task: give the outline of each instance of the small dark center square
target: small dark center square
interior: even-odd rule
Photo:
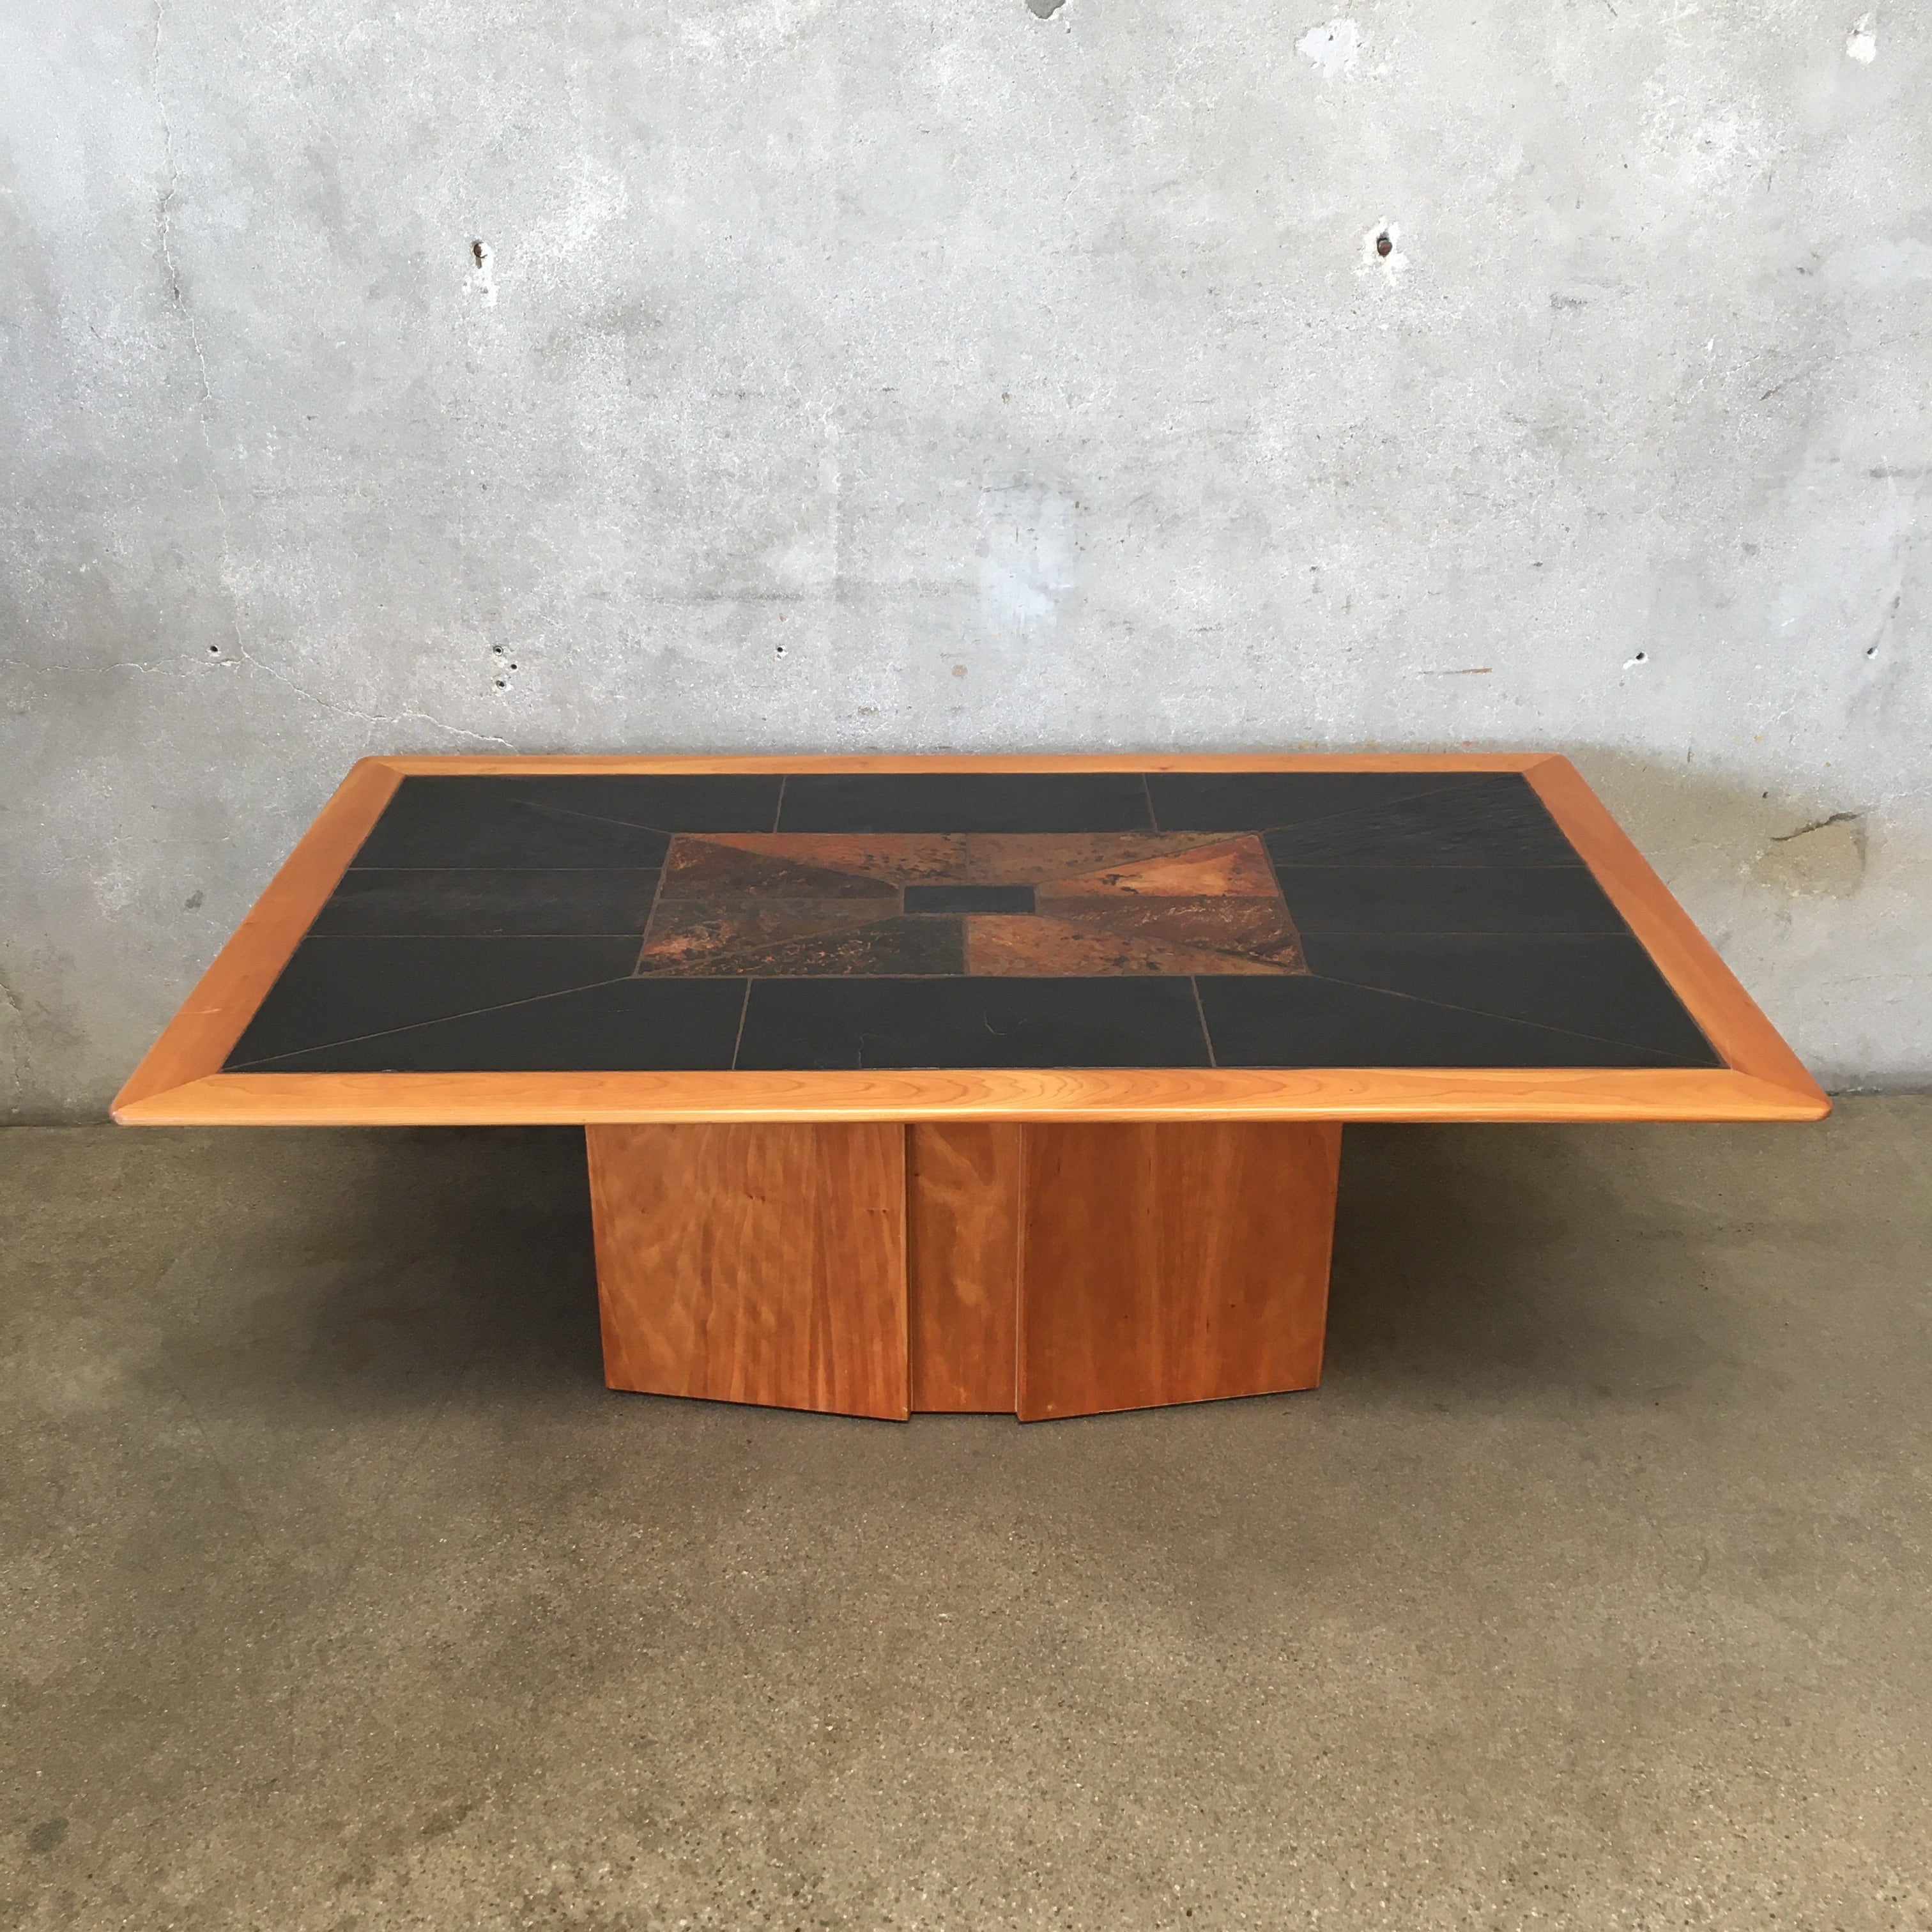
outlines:
[[[1030,885],[908,885],[904,890],[904,910],[908,914],[922,914],[956,915],[978,914],[1030,914],[1036,911],[1035,888]]]

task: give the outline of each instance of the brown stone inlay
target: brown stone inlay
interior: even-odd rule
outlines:
[[[636,968],[640,974],[712,977],[854,976],[1097,976],[1306,972],[1297,936],[1258,838],[1224,832],[1165,834],[684,834],[674,838]],[[907,914],[904,886],[947,884],[1033,885],[1037,914]]]
[[[868,898],[838,901],[660,901],[652,914],[638,963],[638,970],[657,974],[736,976],[758,968],[761,956],[794,942],[878,922],[882,910],[896,911],[896,901]]]
[[[806,862],[790,854],[770,854],[712,839],[679,836],[674,838],[664,864],[658,900],[809,901],[857,898],[896,901],[898,887],[890,882],[830,866]]]
[[[1304,970],[1298,937],[1279,897],[1268,899],[1167,898],[1088,896],[1051,901],[1042,908],[1047,916],[1082,927],[1102,928],[1124,940],[1179,945],[1249,956],[1263,964],[1284,971]]]
[[[762,859],[787,861],[798,866],[853,874],[896,887],[908,884],[966,882],[966,835],[962,834],[708,834],[701,841],[710,846],[730,848]],[[674,840],[674,848],[700,842],[686,836]]]
[[[1038,896],[1041,899],[1117,894],[1142,897],[1277,898],[1278,890],[1273,870],[1258,838],[1251,837],[1193,847],[1184,851],[1114,866],[1071,878],[1061,878],[1040,884]]]
[[[1194,851],[1228,838],[1226,833],[973,834],[966,836],[966,883],[992,884],[1042,884],[1168,856]]]
[[[1294,968],[1204,946],[1190,945],[1148,933],[1119,933],[1098,926],[1077,926],[1051,917],[973,914],[964,920],[966,971],[982,976],[1116,976],[1136,975],[1270,974],[1292,971]]]
[[[775,946],[760,958],[739,964],[734,972],[769,977],[831,976],[957,976],[965,970],[962,921],[956,918],[898,916],[877,920],[865,926]]]

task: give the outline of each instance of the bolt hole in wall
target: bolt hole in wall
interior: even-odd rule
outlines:
[[[1402,232],[1400,223],[1386,217],[1361,233],[1362,260],[1364,266],[1379,270],[1392,286],[1398,282],[1405,272],[1406,263],[1402,249]]]
[[[494,252],[490,245],[481,238],[473,238],[470,244],[470,253],[473,267],[468,280],[470,288],[487,308],[494,308],[496,304],[497,292],[494,274]]]

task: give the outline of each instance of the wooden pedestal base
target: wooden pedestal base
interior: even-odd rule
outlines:
[[[586,1130],[607,1382],[616,1388],[900,1419],[914,1412],[1004,1412],[1035,1420],[1313,1387],[1320,1376],[1340,1128],[1321,1123],[1018,1125],[1013,1124],[595,1126]]]

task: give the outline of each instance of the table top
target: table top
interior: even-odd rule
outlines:
[[[1827,1111],[1822,1094],[1564,759],[1487,755],[1430,757],[372,759],[353,770],[116,1103],[118,1120],[152,1124],[888,1118],[1799,1119]]]

